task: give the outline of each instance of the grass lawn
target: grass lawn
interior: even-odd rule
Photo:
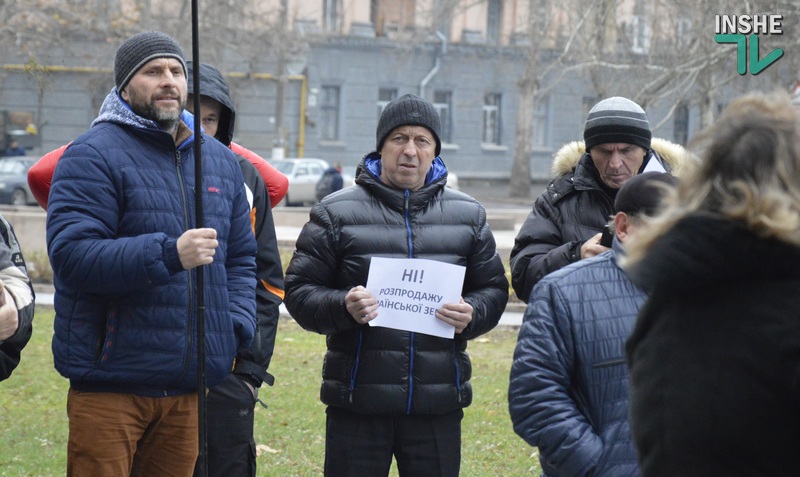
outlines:
[[[258,449],[258,475],[280,477],[321,476],[324,457],[324,405],[319,402],[320,373],[325,344],[324,337],[303,330],[290,319],[281,320],[270,372],[276,376],[275,387],[262,386],[260,397],[270,408],[266,410],[257,405],[255,419],[255,436]],[[0,476],[21,476],[52,477],[65,475],[67,424],[65,406],[68,383],[54,370],[50,348],[53,314],[51,309],[42,307],[36,314],[33,338],[23,352],[21,363],[10,379],[0,384]],[[501,327],[470,343],[469,350],[473,363],[473,404],[464,411],[461,476],[466,477],[539,475],[536,452],[513,433],[507,410],[508,375],[517,333],[516,329]]]

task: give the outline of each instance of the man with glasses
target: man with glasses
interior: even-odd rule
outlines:
[[[682,147],[660,139],[653,139],[646,113],[637,103],[622,97],[611,97],[598,102],[589,112],[584,128],[584,141],[567,144],[556,153],[552,168],[556,176],[537,200],[516,238],[511,254],[512,285],[519,299],[527,303],[533,286],[547,274],[579,260],[593,256],[609,249],[601,243],[602,230],[613,211],[613,205],[618,189],[630,178],[644,171],[676,172],[686,155]]]

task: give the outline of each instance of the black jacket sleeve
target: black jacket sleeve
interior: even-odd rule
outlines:
[[[246,184],[252,193],[251,219],[257,243],[256,268],[257,266],[256,309],[257,328],[252,346],[237,355],[234,373],[248,380],[256,386],[260,386],[263,381],[272,386],[274,379],[267,371],[269,367],[275,344],[279,314],[279,308],[284,296],[283,272],[268,192],[265,183],[253,165],[244,158],[238,157]]]

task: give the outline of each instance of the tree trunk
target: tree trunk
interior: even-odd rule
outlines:
[[[533,114],[535,107],[535,96],[536,92],[535,83],[531,81],[520,81],[519,104],[517,114],[514,155],[509,183],[509,196],[516,198],[529,198],[531,189],[531,156],[532,148],[531,141]]]

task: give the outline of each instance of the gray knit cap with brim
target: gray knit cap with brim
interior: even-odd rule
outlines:
[[[646,149],[650,149],[652,134],[646,113],[639,105],[632,101],[623,97],[613,97],[602,100],[589,111],[585,125],[584,136],[585,148],[588,152],[594,146],[607,143],[624,143],[637,145]]]
[[[432,104],[421,97],[411,94],[406,94],[389,102],[384,109],[379,119],[376,134],[376,150],[380,151],[387,136],[397,127],[411,125],[423,126],[432,132],[436,142],[435,155],[439,156],[441,149],[441,142],[439,136],[441,125],[438,113]]]
[[[116,52],[114,72],[117,91],[122,91],[136,72],[148,62],[158,58],[173,58],[179,60],[182,64],[185,76],[188,79],[185,57],[180,45],[171,37],[164,33],[156,31],[150,31],[137,34],[125,40]]]

